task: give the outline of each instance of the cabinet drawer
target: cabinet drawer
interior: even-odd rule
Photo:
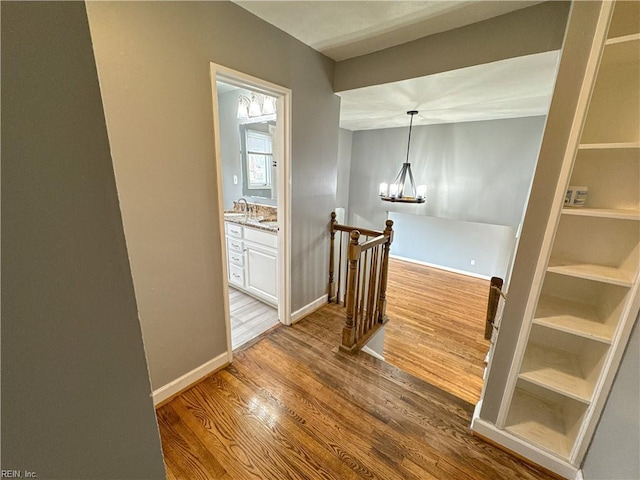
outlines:
[[[244,272],[243,268],[232,264],[229,264],[229,282],[240,287],[244,287]]]
[[[244,232],[244,239],[266,247],[277,248],[277,235],[274,233],[269,233],[264,231],[251,228],[247,228]]]
[[[225,225],[227,235],[232,236],[238,238],[243,238],[243,228],[242,226],[226,222]]]
[[[235,253],[237,253],[242,254],[244,249],[243,241],[232,237],[227,237],[227,246],[228,254]]]
[[[245,254],[229,250],[228,253],[229,264],[238,266],[242,268],[244,265],[244,255]]]

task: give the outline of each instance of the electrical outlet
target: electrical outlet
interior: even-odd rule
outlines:
[[[233,175],[233,181],[234,185],[237,185],[238,183],[238,177],[237,175]]]
[[[475,261],[473,258],[470,262],[470,265],[474,266],[476,262]]]

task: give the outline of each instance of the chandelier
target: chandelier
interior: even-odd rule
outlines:
[[[406,113],[411,116],[409,131],[406,160],[402,165],[400,171],[391,185],[384,183],[380,183],[379,194],[380,198],[384,201],[408,203],[424,203],[426,195],[426,185],[419,185],[416,187],[409,160],[410,145],[413,117],[418,111],[413,110]]]

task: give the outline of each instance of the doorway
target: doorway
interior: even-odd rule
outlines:
[[[290,90],[213,63],[211,70],[216,165],[218,181],[218,209],[221,227],[221,252],[225,279],[224,311],[226,320],[229,362],[233,351],[278,323],[290,324],[290,190]]]

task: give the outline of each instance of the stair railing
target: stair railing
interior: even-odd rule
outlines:
[[[342,334],[341,350],[351,352],[359,351],[377,331],[387,322],[386,309],[386,291],[388,275],[388,263],[390,247],[393,240],[393,221],[387,219],[385,231],[378,231],[338,224],[335,212],[331,213],[330,233],[331,237],[328,300],[346,306],[346,316]],[[336,262],[336,242],[338,246],[338,257]],[[337,279],[334,274],[337,266]]]

